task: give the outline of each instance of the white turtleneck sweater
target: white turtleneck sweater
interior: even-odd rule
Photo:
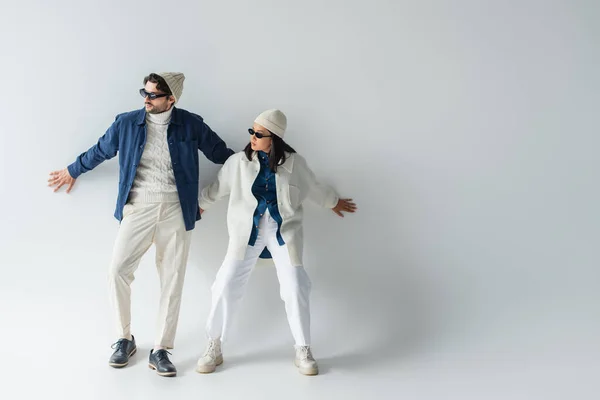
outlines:
[[[146,133],[147,135],[145,147],[138,165],[136,175],[131,189],[130,200],[149,203],[164,202],[178,202],[179,200],[171,160],[167,139],[167,129],[171,119],[172,108],[160,114],[146,114]]]

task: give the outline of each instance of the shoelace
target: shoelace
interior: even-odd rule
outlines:
[[[204,357],[209,356],[214,359],[216,355],[217,343],[216,341],[211,340],[207,349],[205,352]]]
[[[308,346],[302,346],[298,347],[298,351],[299,349],[301,354],[300,359],[304,361],[307,360],[312,361],[314,360],[310,349]]]
[[[158,361],[166,360],[171,361],[168,359],[168,355],[172,355],[173,354],[169,352],[166,350],[162,349],[155,352]]]
[[[111,348],[117,351],[120,351],[126,349],[127,344],[127,340],[123,338],[121,339],[111,345]]]

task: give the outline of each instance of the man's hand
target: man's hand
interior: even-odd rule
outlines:
[[[337,205],[333,208],[332,209],[338,216],[343,217],[344,217],[342,211],[353,213],[357,210],[356,204],[351,200],[353,199],[339,199]]]
[[[68,185],[67,190],[66,188],[66,193],[69,193],[73,187],[75,183],[76,179],[71,177],[69,173],[67,167],[65,169],[58,171],[51,172],[48,181],[48,186],[51,187],[57,186],[54,188],[54,192],[56,192],[64,185]]]
[[[202,208],[199,208],[200,214],[202,215],[204,211]]]

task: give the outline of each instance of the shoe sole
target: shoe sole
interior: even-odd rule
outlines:
[[[122,368],[128,365],[130,361],[126,361],[128,362],[122,364],[112,363],[109,362],[109,366],[113,367],[114,368]],[[136,348],[134,348],[128,356],[128,358],[129,358],[135,354],[137,350],[137,346]]]
[[[158,375],[166,377],[171,377],[176,376],[177,372],[159,372],[154,365],[150,364],[148,364],[148,367],[153,370],[155,370]]]
[[[307,376],[313,376],[318,375],[318,368],[301,368],[295,360],[294,363],[294,364],[298,369],[301,374]]]
[[[223,363],[223,359],[222,355],[217,358],[215,366],[197,366],[196,371],[197,372],[202,374],[206,374],[211,373],[215,371],[217,366],[221,365]]]

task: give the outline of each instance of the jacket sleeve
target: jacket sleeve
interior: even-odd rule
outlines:
[[[203,210],[207,210],[215,203],[222,198],[230,194],[231,190],[231,181],[233,178],[234,165],[236,162],[235,158],[230,158],[219,171],[216,180],[211,184],[203,188],[199,197],[199,205]]]
[[[93,169],[103,162],[112,158],[116,155],[119,149],[119,117],[118,115],[113,123],[102,137],[100,137],[97,143],[85,152],[78,156],[76,160],[72,164],[67,167],[70,175],[74,178],[78,178],[80,175]]]
[[[339,197],[334,189],[330,186],[319,182],[313,172],[308,166],[303,157],[297,156],[297,158],[310,187],[308,194],[308,199],[317,205],[324,208],[333,208],[338,204]]]
[[[224,164],[230,156],[234,154],[233,150],[227,147],[226,143],[205,123],[201,117],[197,115],[192,115],[196,118],[196,122],[199,126],[199,133],[198,148],[210,161],[216,164]]]

